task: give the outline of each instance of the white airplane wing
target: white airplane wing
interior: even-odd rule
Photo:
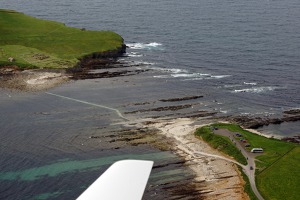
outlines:
[[[76,199],[79,200],[138,200],[142,199],[143,194],[151,171],[153,165],[153,161],[133,160],[123,160],[115,163],[109,168],[88,188]]]

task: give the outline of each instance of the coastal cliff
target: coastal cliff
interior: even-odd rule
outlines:
[[[86,68],[92,68],[95,66],[104,65],[112,63],[114,59],[115,59],[122,56],[125,52],[126,54],[126,45],[123,43],[121,46],[114,50],[110,50],[103,52],[95,52],[85,56],[79,59],[80,60],[77,65],[78,66]]]

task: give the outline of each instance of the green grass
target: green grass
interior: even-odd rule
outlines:
[[[89,31],[65,26],[64,24],[58,22],[43,20],[28,16],[24,14],[13,11],[0,9],[0,65],[6,65],[9,57],[14,57],[16,60],[16,64],[40,67],[60,68],[64,68],[72,66],[79,61],[78,59],[90,54],[116,50],[122,46],[123,42],[123,38],[119,35],[110,31]],[[33,58],[36,53],[45,55],[50,58],[41,60]],[[52,62],[52,66],[48,64]]]
[[[287,142],[282,141],[277,139],[269,138],[264,137],[250,132],[243,129],[239,126],[234,124],[215,124],[211,126],[214,126],[220,128],[225,128],[233,132],[238,132],[242,134],[244,139],[246,139],[251,146],[249,150],[252,148],[256,147],[260,147],[264,149],[264,153],[261,155],[256,157],[257,161],[258,160],[256,163],[257,170],[257,174],[258,174],[271,165],[279,159],[289,151],[296,146],[300,146],[299,145]]]
[[[251,148],[256,147],[261,147],[264,149],[264,153],[256,158],[257,159],[256,164],[259,169],[256,170],[256,178],[257,186],[262,195],[266,199],[272,199],[276,200],[287,199],[295,199],[299,198],[300,194],[299,190],[300,180],[300,147],[298,144],[290,143],[283,141],[271,138],[267,138],[250,132],[243,129],[237,125],[233,124],[214,124],[210,126],[203,127],[205,134],[209,134],[211,132],[209,127],[215,127],[228,129],[230,131],[234,132],[238,132],[251,144]],[[250,187],[246,183],[245,190],[249,195],[251,199],[253,198],[251,192],[250,193],[247,188]]]
[[[209,143],[212,147],[221,151],[228,155],[233,157],[234,159],[242,164],[246,165],[247,164],[247,160],[246,159],[238,149],[230,140],[229,138],[222,136],[214,134],[213,133],[209,126],[205,126],[196,130],[195,134],[198,136],[199,136],[205,141]]]
[[[272,165],[257,176],[257,184],[264,198],[268,199],[281,200],[281,199],[290,200],[299,199],[300,195],[300,189],[299,191],[300,181],[300,147],[296,147],[293,149]]]
[[[7,57],[12,57],[17,60],[13,64],[20,66],[34,67],[41,68],[47,67],[48,68],[67,68],[72,67],[79,61],[76,59],[63,59],[56,56],[55,55],[46,53],[37,49],[18,45],[5,45],[7,46],[3,46],[0,50],[0,59],[2,58],[7,59]],[[3,65],[7,65],[12,64],[7,61],[3,61]],[[46,58],[44,59],[38,59],[38,56],[43,56]]]

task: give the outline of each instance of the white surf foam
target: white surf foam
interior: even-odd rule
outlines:
[[[243,85],[235,84],[237,85],[225,85],[222,87],[226,88],[230,88],[239,87]]]
[[[171,72],[171,74],[169,75],[165,75],[153,76],[156,78],[183,78],[183,81],[194,81],[206,79],[218,79],[225,78],[230,76],[232,75],[214,75],[203,73],[188,73],[188,71],[183,69],[171,69],[159,68],[155,68],[157,69],[166,72]]]
[[[232,75],[214,75],[209,78],[216,79],[220,79],[229,77]]]
[[[135,61],[131,64],[134,66],[141,65],[146,66],[150,66],[155,65],[155,63],[147,62],[139,61]]]
[[[158,75],[156,76],[152,76],[155,78],[173,78],[169,75]]]
[[[229,112],[226,110],[220,110],[221,113],[227,114]]]
[[[203,80],[205,78],[191,78],[187,79],[182,80],[184,81],[192,81]]]
[[[191,78],[183,80],[186,81],[190,81],[188,80],[193,81],[197,80],[210,79],[220,79],[232,76],[230,75],[214,75],[208,74],[196,73],[190,76],[185,76],[188,77],[193,77]]]
[[[132,49],[145,49],[152,50],[150,49],[162,50],[162,46],[164,46],[160,43],[154,42],[150,43],[130,43],[125,45]]]
[[[245,85],[257,85],[257,83],[255,82],[244,82]]]
[[[139,52],[132,52],[125,54],[129,57],[141,57],[144,55],[137,53]]]
[[[266,87],[256,87],[241,89],[234,90],[231,92],[235,93],[239,93],[243,92],[250,93],[261,93],[269,91],[272,91],[279,88],[277,87],[268,86]]]
[[[186,73],[180,73],[176,74],[171,74],[172,77],[177,78],[183,78],[181,77],[186,78],[190,78],[188,77],[193,78],[201,77],[201,74],[195,73],[188,74]]]
[[[178,78],[177,77],[192,78],[192,79],[189,80],[195,79],[199,79],[199,78],[203,79],[204,78],[209,78],[213,76],[211,74],[197,73],[184,73],[180,74],[177,74],[172,77]]]

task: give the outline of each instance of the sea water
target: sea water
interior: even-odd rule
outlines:
[[[94,30],[112,30],[122,35],[128,47],[127,52],[130,60],[137,62],[144,62],[146,67],[159,71],[161,74],[153,75],[154,81],[173,81],[179,90],[186,90],[186,93],[204,93],[208,91],[210,96],[223,103],[223,108],[231,113],[278,113],[284,110],[299,107],[300,99],[299,95],[300,59],[300,3],[296,0],[289,0],[279,1],[275,0],[235,1],[226,0],[206,1],[202,0],[174,1],[147,1],[143,0],[117,1],[99,1],[59,0],[47,1],[31,0],[24,2],[19,0],[7,1],[0,0],[0,8],[14,9],[39,18],[54,20],[62,22],[69,26]]]
[[[112,30],[122,35],[128,47],[126,57],[120,59],[136,68],[149,70],[147,73],[111,80],[88,80],[73,82],[50,90],[51,93],[116,109],[123,113],[137,109],[134,103],[148,103],[139,107],[164,106],[158,99],[163,99],[197,95],[204,95],[196,109],[221,112],[226,115],[243,115],[276,117],[281,115],[282,111],[299,107],[300,93],[300,2],[296,0],[269,0],[239,1],[223,0],[207,1],[203,0],[171,1],[121,0],[105,1],[54,0],[50,1],[32,0],[24,1],[18,0],[0,1],[0,8],[13,9],[35,17],[58,21],[74,27],[95,30]],[[90,136],[105,133],[117,126],[123,120],[108,110],[87,105],[42,93],[21,93],[1,90],[0,101],[1,148],[0,199],[74,199],[114,161],[127,158],[150,159],[156,162],[167,162],[178,159],[171,152],[163,152],[147,147],[126,147],[119,149],[107,146],[99,140],[89,141]],[[159,176],[160,181],[169,179],[170,172],[175,180],[185,173],[171,169],[162,175],[158,171],[153,175],[154,179]],[[285,127],[274,134],[292,136],[285,123]],[[297,127],[293,126],[292,132],[297,134]],[[152,113],[141,117],[149,117],[157,114]]]

